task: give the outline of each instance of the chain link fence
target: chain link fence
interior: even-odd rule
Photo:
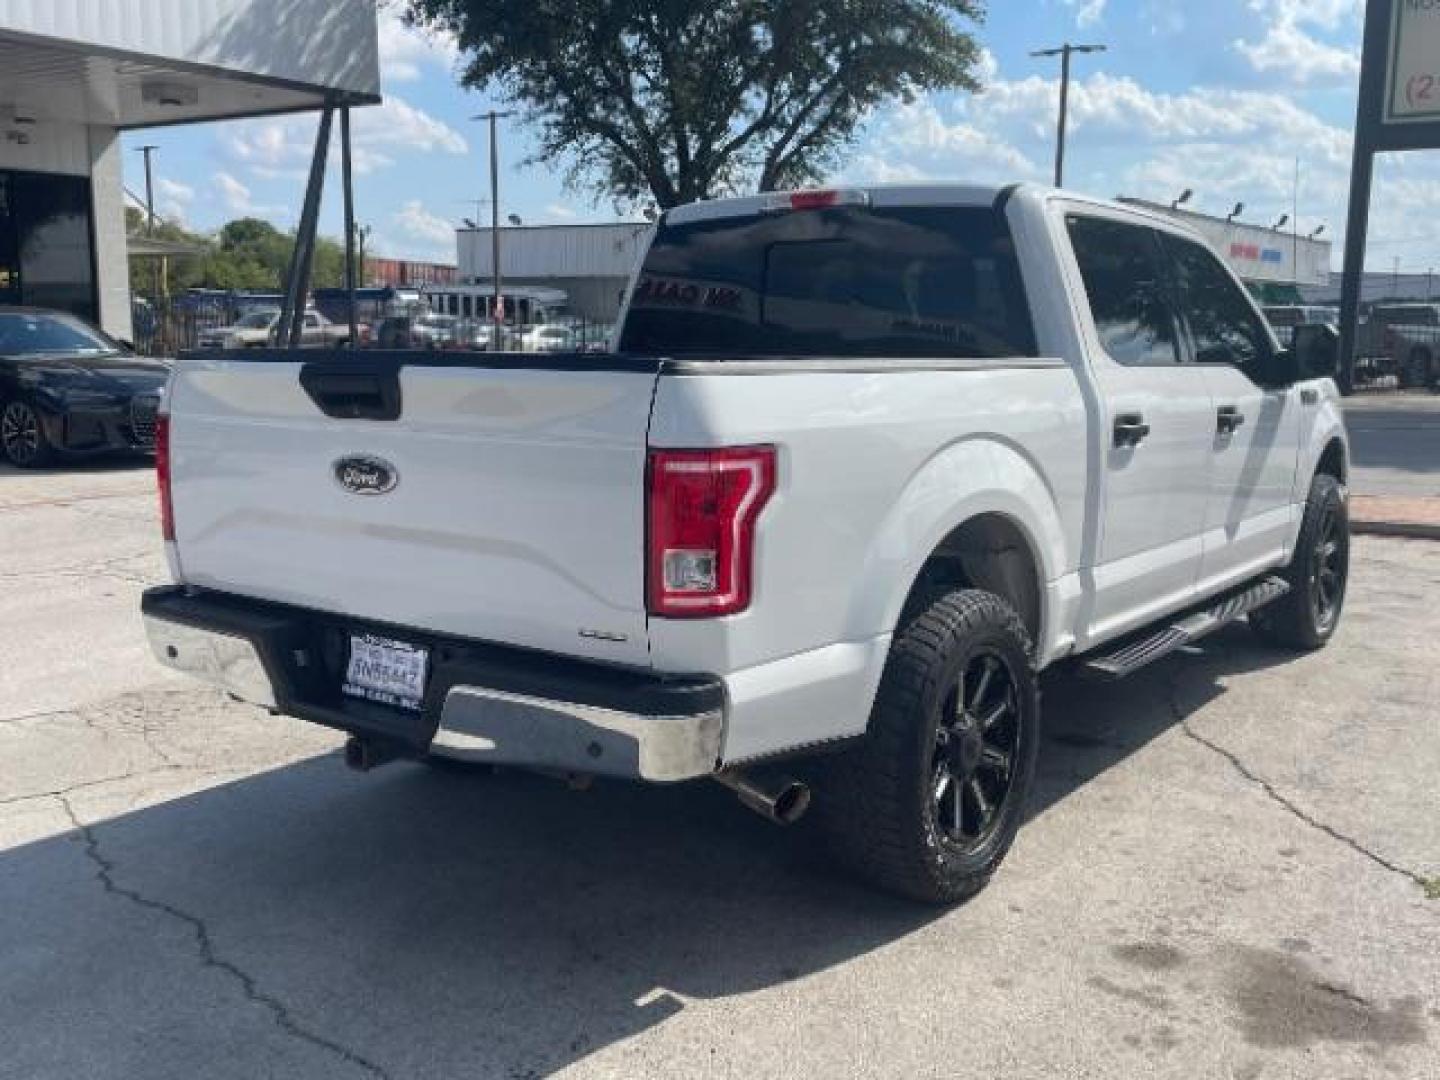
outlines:
[[[498,327],[486,319],[467,319],[432,312],[422,306],[397,307],[362,301],[357,304],[358,348],[525,352],[604,352],[610,350],[614,324],[577,317],[553,316],[543,323],[506,323]],[[274,347],[281,298],[264,294],[185,294],[158,299],[137,296],[132,305],[133,343],[137,352],[151,356],[169,356],[191,349],[234,349]],[[347,305],[331,303],[307,310],[302,331],[302,348],[349,347],[349,315]]]

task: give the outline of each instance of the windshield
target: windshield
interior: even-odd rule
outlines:
[[[113,355],[122,351],[118,345],[97,331],[68,316],[50,313],[30,312],[0,312],[0,354],[10,355],[63,354]]]
[[[848,207],[717,219],[663,226],[645,259],[623,328],[622,352],[803,357],[973,358],[1031,356],[1036,348],[1015,249],[1005,219],[989,207],[906,207],[866,209]]]
[[[266,329],[278,318],[278,312],[261,310],[248,313],[236,323],[237,327],[248,329]]]

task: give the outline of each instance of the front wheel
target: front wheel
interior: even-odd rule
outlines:
[[[1250,625],[1265,642],[1283,647],[1308,651],[1323,647],[1334,634],[1343,608],[1348,581],[1350,545],[1348,510],[1343,488],[1335,477],[1322,473],[1313,478],[1293,558],[1282,574],[1291,587],[1288,594],[1251,614]]]
[[[887,891],[930,903],[956,903],[980,891],[1003,860],[1019,828],[1033,778],[1039,743],[1039,699],[1028,634],[1017,613],[1000,596],[977,590],[961,590],[939,597],[899,632],[893,644],[865,737],[858,745],[824,762],[814,810],[838,860]]]
[[[36,468],[44,466],[52,460],[54,451],[45,430],[44,424],[37,410],[29,402],[17,399],[6,404],[0,412],[0,450],[11,464],[21,468]]]

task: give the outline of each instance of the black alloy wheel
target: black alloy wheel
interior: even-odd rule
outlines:
[[[987,649],[972,656],[953,691],[946,700],[936,729],[932,771],[933,825],[944,842],[971,852],[988,842],[1003,816],[1014,785],[1015,763],[1019,758],[1023,733],[1019,721],[1014,676],[1005,657],[998,650]]]
[[[14,400],[5,405],[0,415],[0,449],[11,463],[20,468],[32,468],[45,464],[49,459],[51,450],[39,415],[29,403],[22,400]]]
[[[1320,634],[1327,634],[1332,631],[1342,606],[1348,571],[1348,530],[1342,529],[1340,509],[1337,504],[1329,503],[1322,508],[1318,521],[1315,542],[1311,552],[1309,575],[1309,599],[1315,627]]]

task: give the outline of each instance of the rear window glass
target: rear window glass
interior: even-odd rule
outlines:
[[[623,329],[621,351],[670,355],[939,358],[1034,356],[1034,337],[1013,243],[1003,219],[991,208],[909,207],[876,209],[834,208],[662,226],[645,260]]]

